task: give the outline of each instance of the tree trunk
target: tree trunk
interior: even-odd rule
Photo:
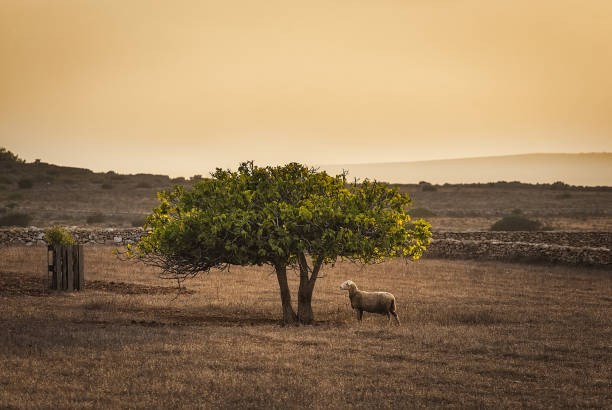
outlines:
[[[286,324],[293,324],[297,323],[297,317],[295,313],[291,304],[291,298],[290,291],[288,286],[286,270],[286,266],[276,266],[275,268],[279,285],[283,312],[283,322]]]
[[[306,258],[303,252],[298,254],[300,270],[300,284],[298,292],[298,314],[299,322],[303,324],[312,324],[314,320],[314,317],[311,304],[312,300],[312,296],[317,276],[321,266],[321,262],[317,261],[314,262],[311,270],[308,265]],[[312,272],[309,278],[309,271]]]
[[[301,275],[300,280],[300,284],[298,294],[298,314],[299,322],[303,324],[310,324],[314,321],[314,317],[311,304],[312,300],[312,295],[314,288],[315,282],[309,280],[306,276],[305,281]]]

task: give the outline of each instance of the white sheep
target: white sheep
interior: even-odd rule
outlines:
[[[352,280],[348,280],[340,285],[340,289],[349,291],[349,296],[352,308],[357,310],[359,320],[361,321],[364,311],[372,313],[386,314],[390,323],[391,315],[393,315],[398,326],[401,325],[396,310],[396,303],[395,298],[391,293],[385,292],[372,292],[360,291]]]

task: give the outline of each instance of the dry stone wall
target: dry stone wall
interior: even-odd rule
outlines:
[[[75,238],[80,244],[124,245],[135,243],[143,236],[144,232],[143,228],[133,228],[119,229],[115,228],[97,229],[91,229],[76,227],[68,227],[67,229]],[[36,245],[45,246],[46,244],[44,240],[45,230],[35,227],[30,227],[26,228],[20,228],[0,229],[0,246],[21,245],[34,246]]]
[[[601,266],[612,265],[612,233],[608,232],[445,232],[435,233],[431,244],[423,257],[433,258],[469,259],[559,263],[581,265],[597,265]],[[77,227],[67,228],[80,244],[101,244],[119,246],[135,243],[146,233],[142,228],[111,229],[89,229]],[[33,246],[45,246],[44,230],[36,227],[0,229],[0,246],[22,245]]]
[[[595,248],[602,247],[612,249],[612,232],[587,232],[563,231],[509,232],[484,231],[482,232],[445,232],[435,233],[434,239],[451,239],[463,241],[466,240],[512,242],[519,242],[560,245],[576,247],[591,247]]]
[[[612,232],[556,232],[552,231],[536,232],[486,232],[444,232],[435,234],[432,243],[426,252],[425,257],[432,258],[467,259],[559,263],[577,265],[594,265],[603,266],[612,264]]]
[[[434,239],[424,255],[427,258],[472,259],[505,261],[514,262],[536,262],[559,263],[577,265],[612,265],[612,253],[609,248],[577,247],[562,245],[521,242],[505,242],[494,240],[467,240],[445,239]]]

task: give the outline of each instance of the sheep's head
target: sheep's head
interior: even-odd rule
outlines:
[[[357,287],[356,285],[353,281],[349,280],[346,281],[340,285],[340,289],[345,290],[357,289],[355,288]]]

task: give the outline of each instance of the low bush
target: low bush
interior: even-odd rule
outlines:
[[[424,192],[433,192],[437,191],[437,187],[428,182],[424,181],[420,181],[419,184],[421,186],[421,190]]]
[[[23,178],[18,181],[18,185],[20,189],[31,189],[33,186],[33,182],[31,179],[25,178]]]
[[[28,226],[33,218],[30,215],[22,213],[11,213],[0,217],[0,226],[13,226],[24,227]]]
[[[152,188],[152,187],[149,183],[140,181],[142,182],[138,182],[135,186],[137,188]]]
[[[493,224],[490,229],[492,231],[535,231],[541,228],[542,224],[538,221],[529,219],[519,214],[513,214],[504,217],[498,221]]]
[[[76,239],[72,235],[72,234],[65,229],[60,226],[53,226],[46,231],[45,236],[45,241],[50,245],[76,245],[77,243]]]
[[[103,183],[101,186],[102,189],[106,189],[108,190],[113,189],[113,185],[108,183]]]
[[[107,216],[99,212],[93,213],[95,214],[89,215],[86,219],[87,224],[101,223],[107,220]]]
[[[143,227],[145,222],[144,216],[139,218],[136,218],[131,220],[131,226],[134,227]]]
[[[0,161],[5,161],[9,163],[13,162],[14,163],[21,163],[21,164],[25,163],[25,160],[20,158],[15,154],[3,147],[0,147]]]
[[[431,210],[427,208],[425,208],[419,207],[421,208],[415,208],[409,211],[410,216],[416,218],[417,218],[433,217],[437,215]]]

